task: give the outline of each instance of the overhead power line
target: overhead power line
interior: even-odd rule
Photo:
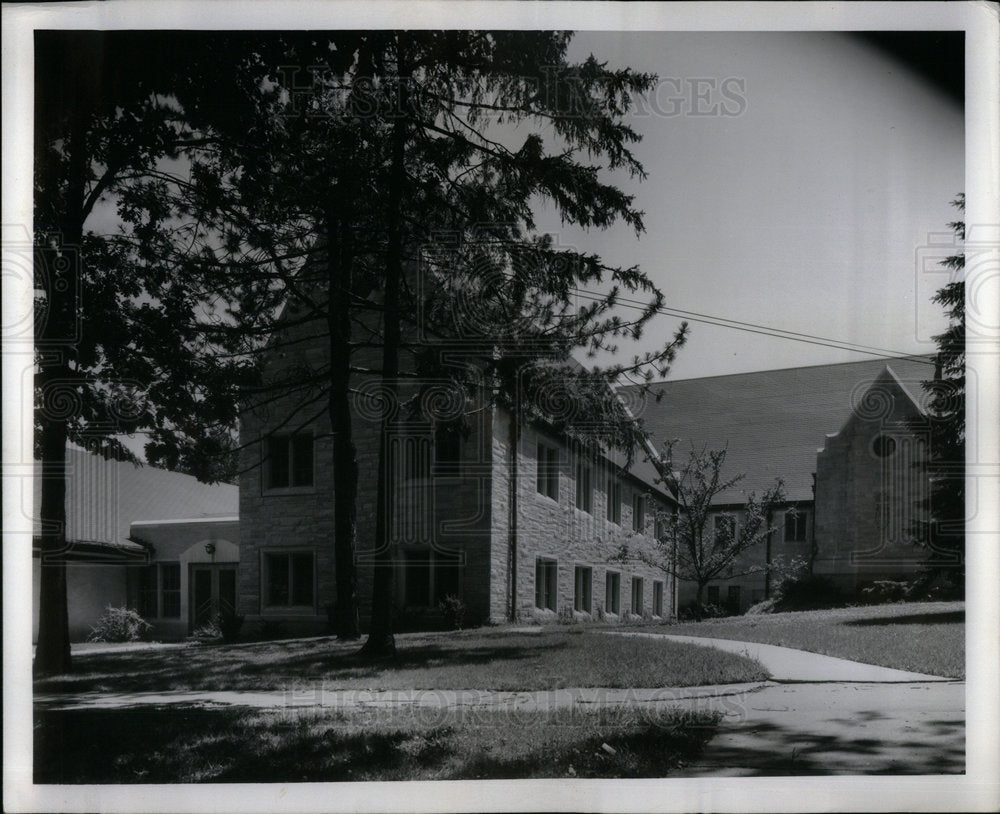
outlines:
[[[656,309],[657,313],[684,318],[690,321],[782,339],[854,352],[878,357],[911,358],[914,354],[901,351],[859,344],[811,334],[799,332],[702,313],[664,306]],[[625,307],[644,311],[648,306],[640,301],[619,296],[616,301]],[[605,295],[585,289],[571,289],[578,295],[586,299],[594,301],[604,299]],[[916,359],[914,361],[933,366],[932,360]]]

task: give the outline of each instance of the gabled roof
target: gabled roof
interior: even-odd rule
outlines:
[[[130,463],[104,459],[71,445],[67,450],[67,540],[85,541],[90,545],[109,544],[118,548],[135,545],[128,542],[130,524],[137,520],[157,520],[230,517],[238,513],[238,486],[226,484],[205,484],[190,476],[148,466],[137,467]],[[34,507],[32,513],[35,537],[40,533],[39,513],[41,497],[42,464],[36,461],[33,488]]]
[[[933,378],[934,368],[926,357],[908,357],[804,367],[655,383],[644,405],[633,408],[658,447],[666,440],[680,439],[674,452],[676,462],[692,447],[728,448],[725,475],[747,474],[735,490],[719,495],[719,503],[742,503],[746,491],[760,492],[782,477],[789,500],[812,500],[812,475],[815,471],[817,451],[824,446],[826,435],[840,431],[867,390],[889,366],[893,377],[919,406],[922,396],[921,382]],[[656,402],[651,393],[663,392],[661,400]]]

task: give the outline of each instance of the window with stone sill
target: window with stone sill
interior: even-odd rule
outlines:
[[[262,564],[262,594],[266,608],[314,608],[315,586],[314,551],[300,551],[286,552],[264,552]]]
[[[592,604],[592,568],[584,566],[576,566],[575,571],[574,600],[574,611],[590,613]]]
[[[264,438],[264,469],[266,490],[299,489],[311,488],[314,484],[314,439],[311,431],[286,434],[274,434]]]
[[[616,615],[620,613],[620,574],[616,572],[607,572],[606,577],[606,585],[605,608],[607,612]]]

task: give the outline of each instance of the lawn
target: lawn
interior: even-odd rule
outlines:
[[[738,655],[666,641],[610,636],[596,630],[557,628],[531,632],[509,631],[501,628],[448,633],[407,634],[397,637],[398,656],[390,662],[368,663],[357,658],[359,643],[342,643],[331,637],[228,645],[193,645],[183,648],[105,653],[84,653],[74,657],[74,674],[36,681],[35,693],[249,690],[324,689],[449,689],[548,690],[563,687],[679,687],[764,680],[769,676],[759,663]]]
[[[332,711],[220,709],[35,712],[34,778],[36,783],[141,783],[268,782],[571,777],[663,777],[696,757],[713,736],[722,713],[614,708],[544,712],[461,710]]]
[[[965,678],[965,608],[963,602],[925,602],[742,616],[673,625],[665,629],[672,633],[750,641],[785,646],[887,667],[955,678]]]

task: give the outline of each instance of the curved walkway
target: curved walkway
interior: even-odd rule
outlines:
[[[560,709],[614,708],[629,707],[649,714],[669,709],[716,711],[723,715],[717,732],[698,759],[670,776],[744,776],[862,774],[933,774],[965,771],[965,684],[961,681],[879,667],[777,646],[720,639],[609,630],[608,635],[656,636],[726,650],[758,659],[774,677],[770,682],[683,688],[568,688],[537,692],[504,692],[484,690],[344,690],[315,684],[269,692],[84,693],[34,696],[36,707],[47,710],[156,708],[167,709],[239,706],[275,710],[392,710],[401,715],[416,715],[441,724],[467,722],[477,726],[476,710],[530,714]]]
[[[643,636],[668,639],[674,641],[719,649],[756,659],[767,669],[774,681],[783,682],[874,682],[878,683],[953,682],[955,679],[893,669],[775,645],[715,638],[639,632],[618,632],[614,635]]]

